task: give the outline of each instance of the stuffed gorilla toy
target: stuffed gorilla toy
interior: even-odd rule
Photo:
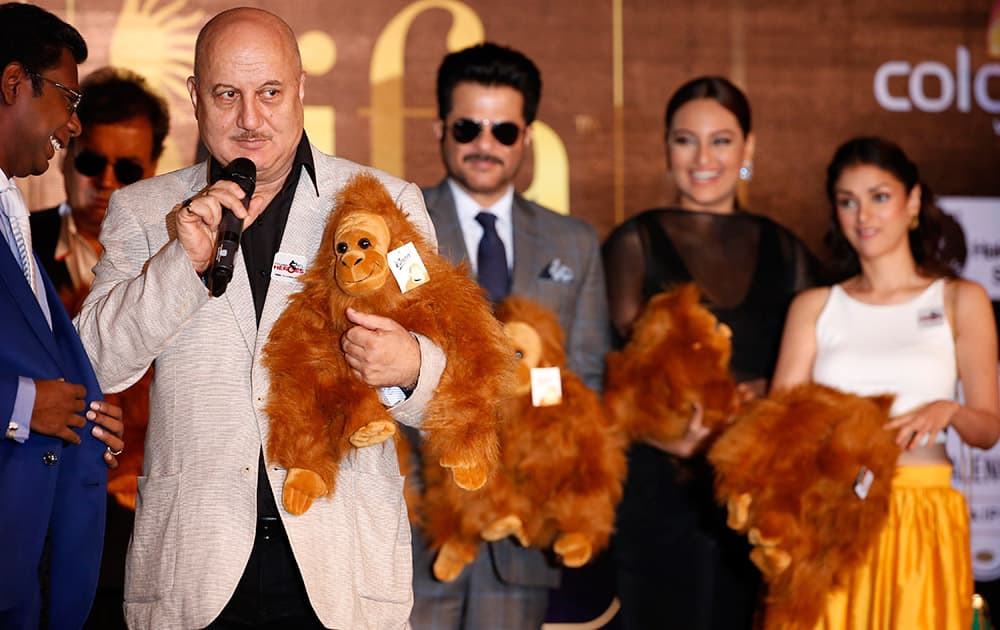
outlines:
[[[887,517],[891,483],[899,450],[892,433],[884,429],[893,396],[863,398],[809,382],[756,401],[716,440],[707,457],[716,470],[716,498],[728,508],[728,526],[746,533],[752,546],[751,558],[768,582],[765,628],[811,628],[818,620],[827,594],[843,581],[876,541]]]
[[[434,576],[443,581],[455,580],[467,564],[476,558],[481,540],[493,541],[512,535],[524,546],[552,549],[564,565],[577,568],[589,561],[593,554],[606,546],[613,529],[615,506],[620,498],[626,467],[623,435],[610,424],[597,395],[574,374],[567,370],[562,331],[554,313],[527,299],[513,295],[497,307],[497,316],[503,323],[519,361],[516,396],[501,403],[500,466],[485,488],[460,494],[441,473],[441,467],[426,456],[423,463],[424,493],[420,507],[422,524],[432,549],[440,551],[433,565]],[[562,392],[561,404],[533,407],[531,392],[531,367],[559,367]]]
[[[608,353],[604,401],[616,422],[632,440],[651,438],[664,442],[682,437],[686,432],[694,404],[702,405],[704,426],[716,431],[724,427],[740,403],[737,388],[729,370],[731,347],[731,331],[700,303],[698,286],[689,283],[652,297],[635,323],[629,341],[622,350]]]
[[[481,487],[498,461],[497,402],[511,394],[516,365],[507,339],[478,286],[463,269],[455,268],[419,234],[374,175],[362,174],[351,180],[338,194],[335,208],[328,220],[315,261],[302,277],[302,290],[291,297],[288,306],[274,326],[264,350],[263,363],[272,380],[265,410],[270,418],[267,459],[288,469],[282,495],[283,506],[292,514],[303,514],[317,497],[332,494],[341,458],[351,449],[375,445],[393,436],[397,427],[375,391],[353,375],[340,349],[341,336],[354,325],[345,317],[347,307],[393,319],[409,331],[422,334],[439,346],[447,358],[447,364],[424,416],[425,448],[451,473],[454,483],[467,490]],[[411,270],[408,290],[402,293],[390,270],[389,251],[412,242],[428,273],[416,284]]]

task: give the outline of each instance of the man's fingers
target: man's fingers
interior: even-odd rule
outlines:
[[[76,445],[80,444],[81,440],[80,436],[73,431],[68,427],[63,427],[57,431],[56,436],[69,443]]]
[[[91,409],[113,419],[121,421],[123,418],[123,411],[121,407],[105,401],[93,401],[91,404]]]
[[[346,313],[348,320],[371,331],[382,330],[390,330],[395,322],[388,318],[377,315],[361,312],[351,308],[347,308]]]

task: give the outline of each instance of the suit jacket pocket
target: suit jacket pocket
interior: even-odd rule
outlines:
[[[355,529],[357,540],[354,546],[355,565],[357,569],[358,593],[362,598],[392,604],[407,604],[411,601],[412,577],[412,566],[410,533],[402,492],[403,478],[397,475],[392,476],[354,471],[352,476],[355,487],[354,496],[356,501],[355,518]]]
[[[137,509],[134,529],[126,564],[125,599],[126,603],[140,603],[157,601],[167,595],[172,589],[174,579],[178,540],[177,492],[180,474],[164,477],[138,477]]]

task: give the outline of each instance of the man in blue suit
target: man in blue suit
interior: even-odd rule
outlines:
[[[124,448],[121,409],[101,401],[101,392],[84,349],[39,260],[31,254],[27,207],[12,178],[44,173],[52,157],[82,130],[75,110],[80,101],[77,67],[87,57],[87,48],[79,32],[53,15],[31,4],[0,4],[0,236],[0,415],[0,539],[3,543],[3,559],[0,563],[0,628],[81,628],[96,590],[104,528],[106,467],[118,466],[114,456]]]

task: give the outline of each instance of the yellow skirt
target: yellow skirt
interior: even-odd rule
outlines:
[[[951,487],[951,465],[932,465],[899,467],[893,480],[888,518],[877,544],[863,563],[849,578],[845,586],[828,596],[826,607],[817,629],[840,630],[966,630],[971,627],[972,615],[971,602],[973,591],[968,512],[964,497]]]

